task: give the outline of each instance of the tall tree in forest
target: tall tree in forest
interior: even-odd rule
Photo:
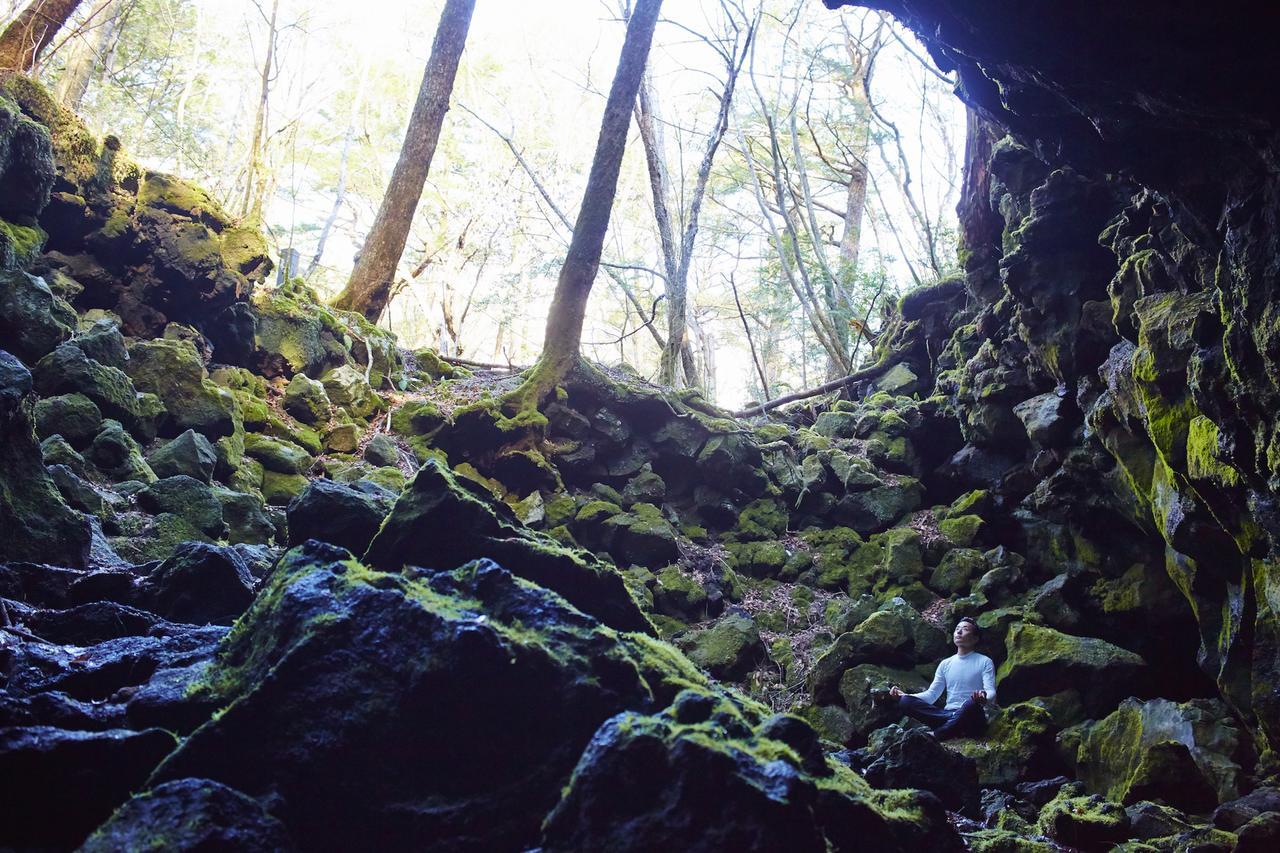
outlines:
[[[636,118],[645,151],[655,216],[664,266],[667,301],[668,331],[661,355],[659,378],[665,385],[678,386],[682,373],[685,384],[697,385],[697,375],[687,335],[688,315],[688,281],[699,224],[699,219],[716,153],[728,128],[731,105],[737,80],[752,44],[759,16],[749,19],[736,3],[721,2],[726,28],[720,37],[700,36],[724,64],[723,83],[717,94],[717,113],[707,134],[691,192],[673,185],[664,144],[663,124],[651,73],[644,74],[636,106]],[[688,201],[672,211],[672,197]]]
[[[43,52],[83,0],[32,0],[0,35],[0,71],[30,72]]]
[[[279,31],[277,27],[279,0],[273,0],[269,17],[263,13],[268,25],[265,57],[260,75],[259,97],[250,138],[249,152],[245,173],[244,190],[239,209],[241,218],[253,223],[261,222],[266,179],[263,159],[267,138],[267,116],[274,61]]]
[[[380,318],[389,300],[396,270],[406,245],[414,214],[420,200],[433,156],[436,149],[476,0],[447,0],[435,36],[432,49],[399,157],[393,171],[387,191],[346,286],[333,302],[336,308],[360,312],[374,323]]]
[[[538,363],[508,401],[522,408],[537,406],[580,361],[581,334],[589,295],[599,268],[604,242],[608,228],[633,109],[640,87],[662,0],[638,0],[628,23],[619,61],[607,100],[590,173],[568,251],[561,269],[547,320],[542,351]]]
[[[55,93],[60,103],[74,110],[78,110],[88,90],[90,82],[116,32],[121,15],[122,0],[98,0],[79,29],[64,71],[58,82]]]

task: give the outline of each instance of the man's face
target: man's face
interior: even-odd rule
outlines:
[[[978,635],[974,625],[968,621],[962,621],[957,624],[953,632],[953,642],[958,648],[971,649],[977,644]]]

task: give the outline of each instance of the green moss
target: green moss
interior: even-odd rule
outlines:
[[[175,176],[153,171],[146,171],[138,192],[138,205],[154,207],[195,219],[203,219],[221,228],[229,224],[230,220],[219,204],[206,192],[198,186]]]
[[[978,515],[963,515],[946,519],[939,522],[939,529],[942,535],[959,547],[968,547],[973,544],[980,534],[985,524],[984,520]]]
[[[36,224],[24,225],[13,223],[0,218],[0,262],[6,267],[27,267],[39,256],[48,237],[47,233]]]
[[[790,518],[780,502],[766,498],[762,498],[747,505],[739,515],[737,528],[733,533],[740,539],[749,540],[773,539],[785,534]]]
[[[1220,461],[1218,452],[1219,432],[1217,425],[1202,414],[1191,419],[1188,427],[1187,444],[1187,472],[1191,479],[1209,480],[1226,487],[1241,485],[1242,480],[1239,473],[1232,467]]]

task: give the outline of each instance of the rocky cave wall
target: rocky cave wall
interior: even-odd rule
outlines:
[[[1280,66],[1266,39],[1275,18],[1261,6],[1229,9],[1197,3],[1039,4],[954,0],[877,0],[860,4],[888,11],[914,31],[942,68],[959,72],[958,93],[982,120],[970,130],[971,180],[965,199],[965,282],[975,310],[973,333],[952,339],[1010,365],[1027,360],[1027,390],[1052,389],[1082,425],[1078,443],[1063,452],[1051,479],[1075,481],[1075,501],[1037,507],[1050,517],[1073,517],[1105,548],[1117,540],[1088,517],[1105,495],[1141,529],[1161,537],[1169,574],[1193,606],[1201,635],[1199,659],[1229,702],[1274,745],[1280,740],[1280,591],[1277,465],[1280,461],[1277,299],[1280,107],[1268,89]],[[1002,390],[959,400],[960,418],[972,426],[997,417],[990,404],[1020,395]],[[1115,464],[1097,458],[1100,446]]]

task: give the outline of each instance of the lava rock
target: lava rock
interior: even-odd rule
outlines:
[[[76,845],[147,779],[152,770],[175,745],[173,734],[155,728],[139,732],[117,729],[99,732],[70,731],[44,726],[0,728],[0,794],[12,818],[0,823],[0,846],[28,848],[69,848]]]
[[[198,542],[188,542],[181,545],[170,558],[161,563],[147,578],[148,598],[156,612],[171,620],[196,624],[230,624],[252,603],[256,579],[235,549]]]
[[[28,364],[33,364],[71,337],[76,324],[75,311],[61,299],[53,294],[43,279],[17,270],[2,270],[0,274],[0,339],[13,349],[14,354]]]
[[[147,462],[157,477],[166,478],[181,475],[187,476],[205,483],[211,482],[217,461],[217,453],[208,439],[193,430],[189,429],[151,453],[147,457]]]
[[[287,413],[304,423],[313,425],[328,420],[331,410],[331,404],[323,384],[299,372],[293,376],[286,388],[283,401],[283,407]]]
[[[309,539],[315,539],[333,544],[356,553],[364,553],[390,510],[390,500],[382,500],[351,487],[325,479],[312,480],[289,505],[287,513],[290,546],[296,546]]]
[[[221,536],[225,527],[220,503],[209,485],[189,476],[177,475],[153,482],[137,494],[139,505],[154,513],[170,513],[184,519],[198,530],[215,538]]]
[[[270,853],[293,850],[293,846],[282,824],[268,814],[261,804],[244,794],[212,780],[187,778],[165,783],[136,796],[125,804],[80,847],[81,853],[112,853],[123,850],[213,851],[218,850]]]
[[[601,722],[626,707],[642,707],[692,674],[646,652],[654,640],[624,640],[546,591],[519,580],[490,562],[479,561],[452,572],[384,574],[364,568],[344,550],[312,541],[282,557],[264,589],[224,645],[202,688],[226,709],[218,718],[194,732],[155,773],[153,784],[193,776],[214,779],[256,797],[273,794],[273,811],[301,848],[378,846],[383,848],[518,849],[534,845],[543,815],[555,804],[579,754]],[[450,768],[448,773],[422,772],[423,767]]]
[[[573,605],[618,630],[653,631],[619,574],[587,553],[565,547],[546,536],[521,527],[510,508],[494,499],[488,492],[461,479],[435,459],[429,459],[403,491],[366,552],[365,561],[384,570],[398,570],[405,565],[452,567],[484,555],[505,562],[525,578],[562,595]]]
[[[898,732],[886,738],[879,749],[875,750],[864,770],[864,776],[869,783],[878,788],[920,788],[937,796],[948,809],[974,816],[979,815],[979,791],[977,769],[973,760],[944,746],[926,730],[915,728]]]
[[[998,676],[1002,700],[1016,701],[1054,693],[1073,686],[1079,687],[1086,700],[1087,712],[1094,715],[1109,711],[1119,699],[1141,688],[1147,665],[1140,656],[1100,639],[1074,636],[1027,623],[1013,625],[1007,640],[1007,658],[999,669]]]
[[[743,678],[767,655],[756,624],[748,617],[739,613],[733,613],[721,618],[708,628],[689,632],[677,638],[676,643],[694,663],[708,671],[713,677],[734,682]]]
[[[36,436],[42,440],[52,435],[61,435],[74,447],[83,449],[100,430],[103,417],[98,405],[82,394],[74,393],[43,398],[36,403],[35,412]]]

